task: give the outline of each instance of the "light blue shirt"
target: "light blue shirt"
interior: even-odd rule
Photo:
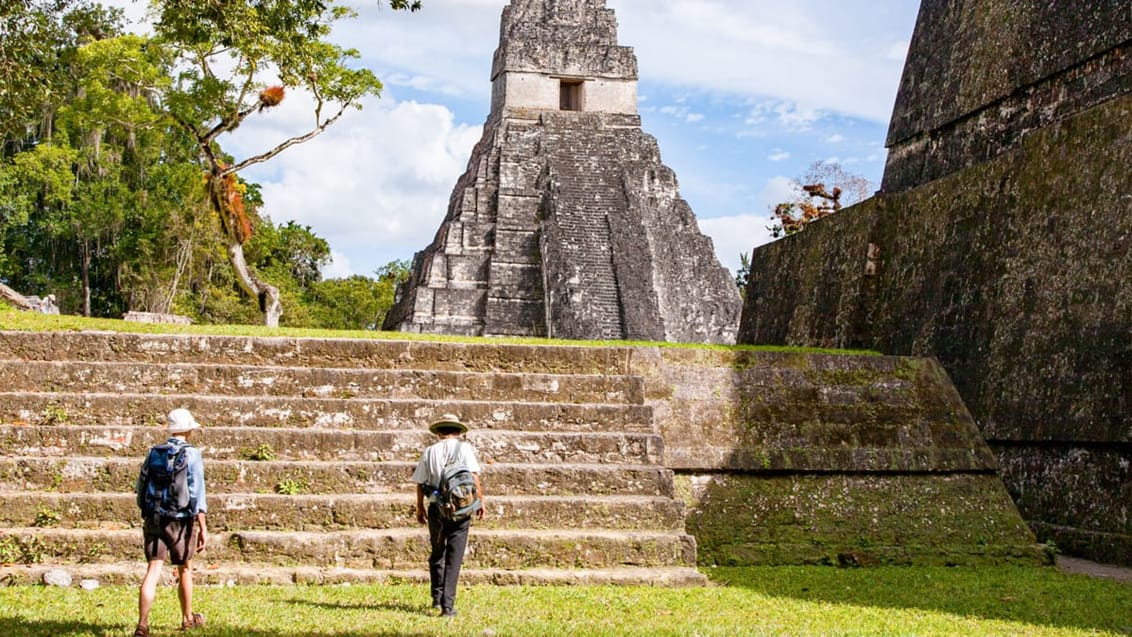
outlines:
[[[166,440],[167,444],[184,445],[187,464],[187,486],[189,493],[189,510],[175,517],[182,518],[194,517],[197,513],[207,513],[206,492],[204,473],[203,458],[200,450],[180,438],[174,436]],[[140,472],[135,489],[137,501],[140,508],[144,499],[146,486],[143,476]]]

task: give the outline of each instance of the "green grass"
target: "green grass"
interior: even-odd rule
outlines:
[[[660,589],[644,587],[462,587],[458,599],[459,618],[448,620],[429,616],[426,586],[415,584],[332,586],[197,588],[194,608],[209,616],[208,626],[193,635],[254,637],[316,635],[359,637],[366,635],[704,635],[920,636],[939,635],[1020,635],[1051,636],[1132,634],[1132,585],[1061,574],[1051,568],[892,568],[856,569],[770,567],[741,569],[711,569],[710,574],[719,586],[685,589]],[[93,591],[17,587],[0,589],[0,634],[8,637],[129,635],[135,618],[136,588],[106,587]],[[174,635],[179,622],[175,589],[162,586],[151,620],[155,635]]]
[[[232,336],[271,336],[463,342],[587,346],[652,346],[716,350],[861,355],[877,355],[877,352],[815,348],[737,345],[733,346],[633,341],[574,341],[540,338],[494,337],[490,338],[357,330],[353,331],[282,327],[272,328],[256,325],[191,325],[151,324],[112,319],[89,318],[71,315],[49,315],[17,310],[0,300],[0,329],[23,331],[99,331],[125,333],[215,335]]]

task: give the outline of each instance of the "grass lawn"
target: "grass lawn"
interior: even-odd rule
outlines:
[[[1132,635],[1132,585],[1062,574],[1051,568],[885,568],[845,570],[825,567],[710,568],[709,574],[719,586],[685,589],[594,587],[462,587],[458,600],[459,618],[443,619],[428,615],[426,586],[416,584],[333,586],[197,588],[195,608],[208,616],[208,627],[193,634],[252,637],[318,635],[357,637],[369,635],[813,635],[1020,635]],[[88,593],[76,588],[0,587],[0,634],[6,637],[131,635],[135,618],[136,588],[104,587]],[[178,635],[179,615],[174,588],[162,587],[151,620],[154,635]]]

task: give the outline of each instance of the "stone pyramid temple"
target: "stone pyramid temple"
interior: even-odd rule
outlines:
[[[553,337],[567,339],[734,343],[741,309],[740,295],[730,273],[716,259],[711,241],[700,233],[691,207],[680,196],[674,172],[661,163],[657,141],[642,131],[637,106],[637,63],[632,48],[618,45],[616,19],[603,0],[513,0],[503,9],[500,42],[493,62],[491,111],[465,172],[453,189],[447,214],[432,243],[415,256],[410,279],[402,287],[383,328],[409,332]]]

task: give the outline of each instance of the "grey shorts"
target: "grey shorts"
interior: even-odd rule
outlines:
[[[196,550],[199,528],[195,523],[194,517],[184,519],[164,518],[145,518],[143,525],[143,537],[146,561],[159,560],[167,560],[174,565],[182,565],[191,560]]]

